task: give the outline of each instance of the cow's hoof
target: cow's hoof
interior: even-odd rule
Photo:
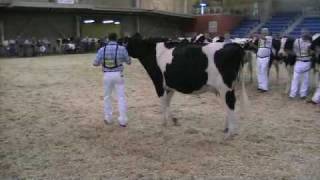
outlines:
[[[180,126],[182,124],[179,123],[177,118],[172,118],[172,120],[174,124],[174,126]]]
[[[225,128],[223,132],[226,133],[228,133],[229,129],[230,128]]]
[[[232,140],[236,135],[237,137],[238,133],[230,133],[230,130],[229,132],[225,134],[224,139],[225,140]]]

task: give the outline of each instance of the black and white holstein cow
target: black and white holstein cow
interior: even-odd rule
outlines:
[[[152,39],[141,39],[141,36],[137,35],[128,39],[127,49],[130,56],[139,60],[149,75],[155,87],[157,94],[161,100],[161,105],[164,116],[164,120],[163,124],[166,125],[168,119],[172,119],[176,125],[178,120],[171,118],[169,110],[170,102],[173,95],[176,91],[186,94],[196,94],[208,91],[218,94],[222,97],[227,110],[226,124],[225,133],[227,138],[233,135],[237,134],[237,126],[238,117],[235,112],[236,99],[234,85],[236,79],[239,71],[243,63],[244,51],[238,44],[228,44],[224,46],[224,43],[211,43],[206,45],[188,44],[179,45],[178,43],[167,43]]]
[[[293,73],[294,65],[296,61],[296,56],[294,52],[293,51],[295,39],[293,38],[288,37],[284,37],[282,38],[281,39],[281,45],[279,53],[279,57],[284,63],[288,78],[286,83],[285,94],[289,94]]]
[[[207,38],[206,38],[204,34],[200,33],[201,34],[198,34],[192,38],[191,39],[191,43],[196,44],[201,44],[199,45],[203,44],[207,44],[213,42],[211,39]]]
[[[311,49],[314,53],[313,59],[314,65],[314,80],[315,84],[320,83],[320,82],[317,81],[320,81],[320,33],[316,33],[318,34],[313,35],[312,40],[313,40],[312,42]]]
[[[318,71],[316,72],[320,72],[320,33],[316,33],[318,34],[313,35],[312,39],[313,41],[312,40],[311,50],[314,51],[315,68]]]

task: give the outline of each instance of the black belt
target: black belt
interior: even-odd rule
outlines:
[[[259,58],[270,58],[270,56],[266,56],[264,57],[256,56]]]
[[[296,61],[307,62],[312,62],[309,60],[298,60]]]
[[[115,70],[115,71],[112,70],[112,69],[115,69],[123,66],[122,64],[118,65],[117,67],[114,67],[114,68],[107,68],[107,67],[105,67],[103,68],[103,72],[120,72],[121,70]],[[104,69],[108,69],[108,70],[104,70]],[[108,71],[109,70],[109,71]]]

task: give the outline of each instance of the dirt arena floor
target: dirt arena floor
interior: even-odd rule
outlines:
[[[264,94],[257,93],[254,85],[247,84],[247,88],[250,101],[250,112],[245,114],[238,110],[241,115],[239,136],[229,141],[223,141],[223,133],[225,112],[218,97],[209,93],[196,96],[177,94],[173,97],[172,108],[173,115],[180,120],[181,126],[170,125],[163,129],[160,108],[160,102],[146,73],[137,60],[125,70],[126,90],[129,108],[129,124],[127,128],[120,128],[117,122],[108,126],[103,123],[103,97],[102,74],[100,68],[94,68],[91,64],[94,54],[86,55],[72,55],[9,59],[0,59],[0,179],[142,179],[146,180],[157,179],[231,179],[279,179],[316,180],[320,179],[320,108],[300,100],[289,100],[283,93],[284,84],[286,77],[282,71],[279,86],[272,71],[271,92]]]

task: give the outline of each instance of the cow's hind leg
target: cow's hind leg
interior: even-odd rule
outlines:
[[[168,90],[166,91],[167,93],[167,107],[169,108],[170,106],[171,101],[174,94],[174,91],[172,90]],[[172,120],[175,126],[178,126],[179,125],[178,120],[177,118],[173,117],[171,112],[170,109],[166,110],[168,111],[168,118]]]
[[[226,133],[225,139],[226,139],[237,134],[238,122],[238,118],[235,112],[236,97],[235,96],[234,90],[230,90],[225,93],[225,101],[227,112],[226,123],[226,127],[224,132]]]
[[[167,89],[161,98],[160,96],[161,102],[161,108],[163,115],[163,126],[167,126],[167,123],[168,119],[171,119],[170,108],[169,110],[171,100],[174,93],[174,91],[168,90]],[[172,119],[175,125],[177,125],[178,124],[177,119]]]
[[[286,66],[286,67],[288,78],[286,85],[285,94],[286,94],[288,95],[290,91],[291,84],[293,73],[293,66],[289,65]]]
[[[252,57],[248,63],[248,67],[250,76],[250,83],[253,83],[253,60]]]

